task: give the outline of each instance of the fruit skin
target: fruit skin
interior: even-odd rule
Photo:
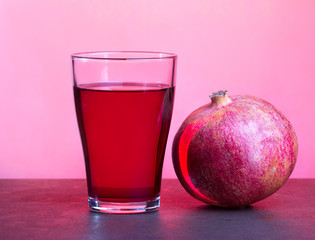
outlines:
[[[243,207],[266,198],[281,188],[293,171],[296,162],[298,150],[297,137],[291,124],[282,113],[269,103],[259,98],[251,96],[234,96],[230,98],[222,91],[211,96],[212,103],[204,105],[190,114],[182,124],[174,138],[172,151],[173,163],[177,176],[186,191],[199,200],[212,205],[223,207]]]

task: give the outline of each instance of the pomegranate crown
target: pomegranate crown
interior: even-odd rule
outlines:
[[[225,90],[226,91],[221,90],[220,91],[212,93],[209,97],[211,98],[211,107],[220,107],[228,104],[232,102],[230,98],[228,97],[227,92],[229,91]]]
[[[227,90],[220,90],[220,91],[212,93],[209,97],[212,98],[221,96],[225,97],[228,92]]]

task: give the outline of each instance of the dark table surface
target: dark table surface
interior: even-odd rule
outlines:
[[[282,239],[315,239],[315,179],[290,179],[278,192],[266,199],[244,209],[227,209],[211,207],[191,197],[181,186],[178,180],[162,180],[161,206],[159,211],[152,213],[128,215],[113,215],[90,212],[87,203],[87,193],[85,180],[30,180],[0,180],[0,239],[135,239]]]

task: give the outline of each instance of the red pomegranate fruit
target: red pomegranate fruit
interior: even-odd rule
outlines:
[[[269,103],[259,98],[251,96],[238,96],[228,97],[226,90],[211,94],[211,103],[204,105],[193,112],[185,119],[174,138],[172,151],[173,163],[177,176],[187,192],[197,199],[209,204],[222,207],[244,207],[266,198],[278,190],[284,184],[291,174],[296,162],[298,150],[297,137],[291,124],[282,113]]]

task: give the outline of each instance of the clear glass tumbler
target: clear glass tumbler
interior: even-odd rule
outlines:
[[[78,123],[84,152],[88,191],[88,198],[90,209],[94,211],[112,213],[135,213],[155,211],[160,207],[160,192],[162,169],[166,144],[172,115],[174,96],[176,64],[177,56],[171,53],[143,52],[90,52],[72,54],[75,103]]]

